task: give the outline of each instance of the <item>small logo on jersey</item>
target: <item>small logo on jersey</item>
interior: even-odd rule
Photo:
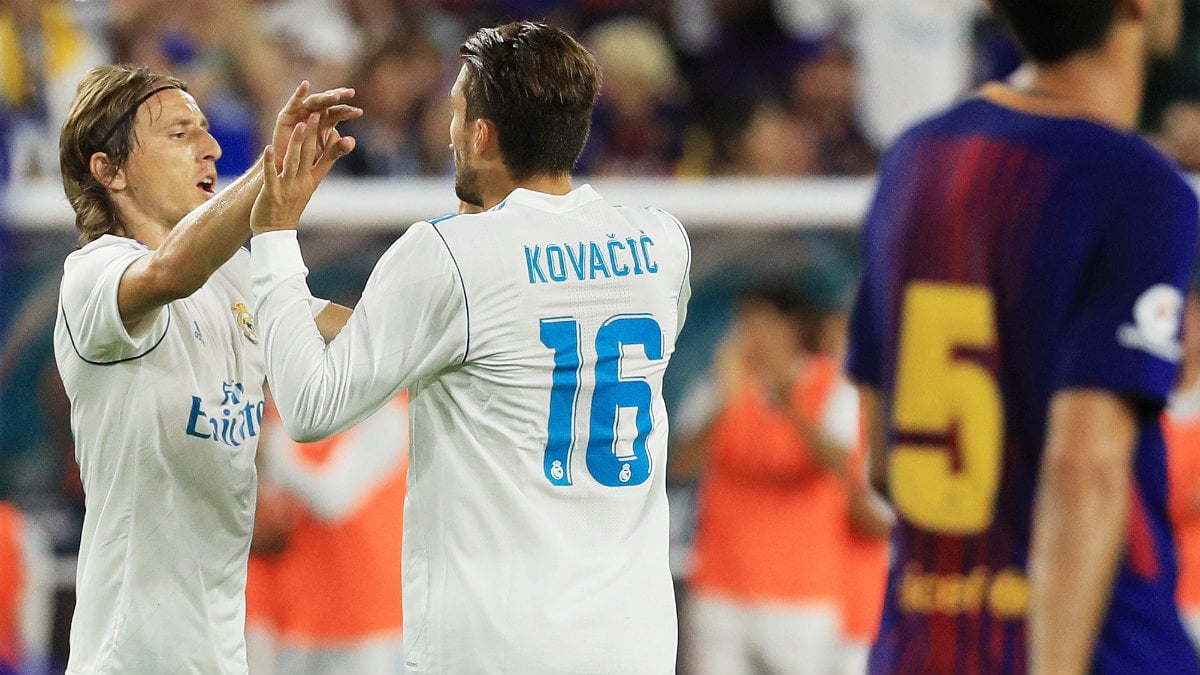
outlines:
[[[1178,340],[1183,304],[1183,296],[1179,290],[1167,284],[1156,284],[1141,294],[1136,301],[1133,308],[1134,323],[1121,324],[1117,333],[1118,343],[1127,348],[1141,350],[1168,361],[1178,362],[1182,355],[1182,348]]]
[[[631,468],[629,463],[624,463],[619,473],[618,478],[621,483],[628,483],[632,476]]]
[[[232,306],[232,310],[235,315],[236,320],[244,335],[252,344],[258,345],[254,319],[244,303],[239,301]]]
[[[198,340],[204,345],[204,339],[201,331],[198,325],[198,322],[193,321],[194,331],[194,337]]]
[[[565,474],[562,462],[558,460],[552,462],[550,473],[553,479],[556,480],[562,480]]]

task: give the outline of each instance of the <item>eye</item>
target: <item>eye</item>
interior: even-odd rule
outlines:
[[[182,131],[175,131],[170,134],[170,138],[177,139],[182,139],[186,137],[186,132]]]

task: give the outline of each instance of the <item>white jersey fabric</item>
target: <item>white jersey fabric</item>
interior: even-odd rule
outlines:
[[[268,233],[252,239],[252,267],[270,378],[285,427],[300,441],[331,435],[354,423],[408,387],[412,427],[404,540],[404,637],[408,672],[464,675],[673,674],[676,650],[676,614],[668,557],[668,512],[665,491],[667,416],[661,393],[663,375],[685,317],[690,250],[679,221],[661,211],[610,206],[587,185],[560,197],[519,189],[491,211],[414,224],[381,258],[344,330],[326,347],[304,306],[306,273],[293,232]]]
[[[243,675],[246,671],[244,639],[246,566],[256,497],[255,455],[263,406],[264,363],[254,330],[247,253],[241,249],[192,296],[171,302],[142,321],[132,335],[126,331],[118,312],[117,288],[127,266],[150,250],[132,239],[106,235],[67,256],[54,339],[57,364],[71,403],[71,421],[87,500],[77,576],[77,600],[71,631],[69,675]]]

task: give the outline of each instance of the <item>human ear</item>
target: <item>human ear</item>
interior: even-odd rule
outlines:
[[[127,181],[123,169],[115,169],[112,162],[106,152],[96,152],[89,158],[89,168],[92,175],[98,182],[113,191],[121,191],[127,187]]]
[[[475,132],[473,142],[475,152],[478,156],[486,158],[492,158],[498,155],[499,151],[497,130],[495,125],[492,121],[482,118],[480,118],[474,121]]]

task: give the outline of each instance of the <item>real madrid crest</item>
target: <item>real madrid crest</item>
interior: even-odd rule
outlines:
[[[258,345],[258,339],[256,333],[254,319],[247,307],[244,303],[239,301],[232,306],[232,310],[235,315],[237,323],[245,337],[253,344]]]

